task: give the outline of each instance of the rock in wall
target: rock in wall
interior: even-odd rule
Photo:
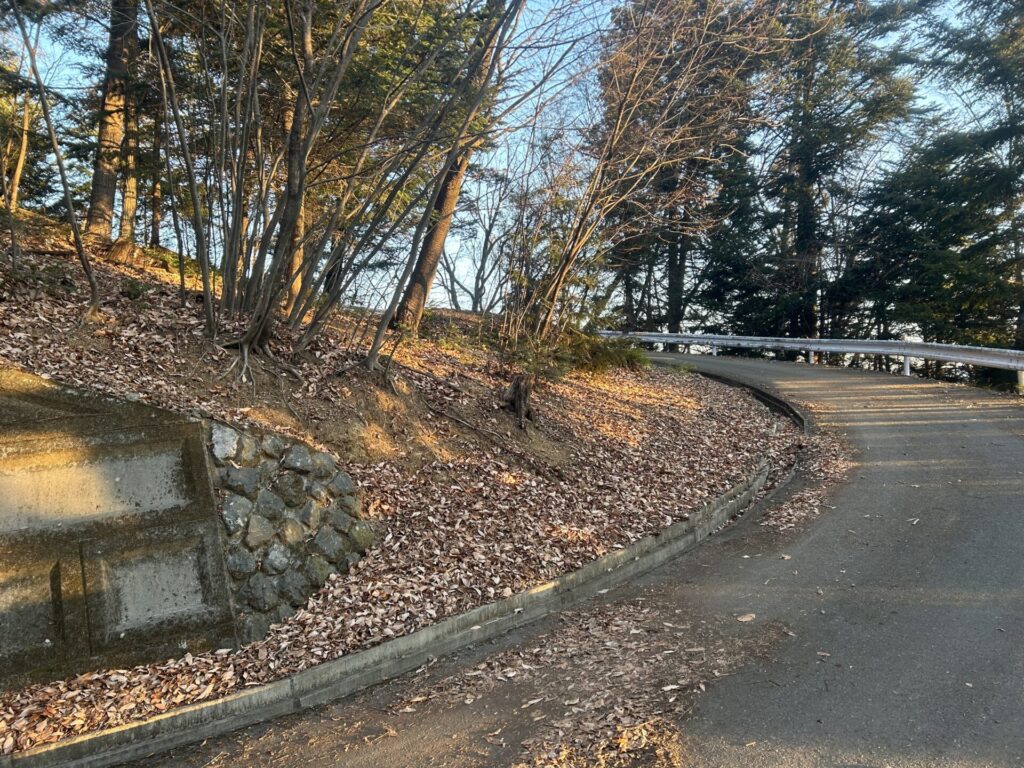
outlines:
[[[351,477],[337,466],[332,456],[293,439],[270,432],[243,431],[211,421],[209,447],[215,468],[213,481],[226,540],[225,558],[242,642],[250,642],[265,636],[271,624],[288,618],[335,573],[345,573],[375,541],[371,525],[361,518],[361,500]]]

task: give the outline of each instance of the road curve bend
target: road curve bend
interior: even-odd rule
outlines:
[[[829,500],[834,507],[785,549],[791,560],[761,558],[717,584],[708,609],[720,612],[754,601],[797,636],[772,658],[716,685],[699,702],[699,713],[684,724],[695,766],[879,768],[1024,766],[1024,410],[1016,398],[909,378],[789,363],[704,357],[692,359],[698,369],[766,385],[788,398],[815,407],[817,422],[842,429],[859,454],[853,475]]]
[[[796,536],[779,539],[746,522],[646,576],[642,582],[604,595],[606,604],[652,594],[658,610],[698,622],[738,625],[731,617],[753,611],[757,624],[785,626],[786,636],[768,652],[710,686],[691,715],[679,722],[687,766],[706,768],[974,768],[1024,766],[1024,409],[1015,398],[908,378],[808,365],[718,357],[657,356],[688,363],[701,370],[757,384],[811,408],[818,423],[841,429],[858,452],[856,469],[830,497],[830,510]],[[401,717],[388,707],[408,693],[400,680],[347,701],[252,728],[138,764],[149,766],[369,766],[510,766],[533,727],[522,711],[523,692],[499,686],[466,706],[426,702]],[[543,623],[437,665],[439,675],[468,669],[494,651],[526,644],[546,627]]]

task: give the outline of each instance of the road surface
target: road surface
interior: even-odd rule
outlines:
[[[688,715],[675,717],[686,765],[704,768],[922,768],[1024,766],[1024,409],[1012,397],[900,377],[780,362],[671,356],[703,369],[763,385],[814,409],[816,421],[842,429],[857,451],[857,467],[830,496],[831,509],[797,535],[774,537],[748,519],[636,583],[591,600],[582,610],[607,612],[640,604],[659,617],[732,636],[764,640],[733,674],[711,684]],[[576,685],[589,669],[570,664],[529,683],[486,686],[462,701],[462,691],[397,709],[423,689],[423,677],[396,681],[346,701],[255,727],[138,764],[148,766],[295,767],[508,766],[520,759],[522,742],[545,727],[544,703],[525,711],[528,696],[552,698]],[[425,674],[442,685],[499,652],[538,652],[537,636],[558,631],[558,617],[438,664]],[[610,687],[610,706],[632,695],[625,683],[620,693]],[[755,621],[738,625],[734,616],[755,612]]]

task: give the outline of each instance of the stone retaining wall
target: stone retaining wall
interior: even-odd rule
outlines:
[[[335,573],[345,573],[375,541],[370,524],[361,519],[361,501],[350,475],[339,469],[330,454],[310,449],[306,444],[271,432],[242,432],[218,422],[211,422],[209,446],[215,468],[213,482],[218,498],[218,508],[227,539],[225,559],[235,606],[240,640],[245,644],[265,636],[271,624],[288,618]]]
[[[127,666],[250,642],[265,636],[271,624],[292,614],[335,573],[345,573],[374,542],[373,529],[361,517],[360,499],[350,476],[338,468],[332,457],[291,438],[247,428],[243,431],[209,420],[198,422],[169,411],[62,386],[0,364],[0,690],[32,680],[50,680],[87,670]]]

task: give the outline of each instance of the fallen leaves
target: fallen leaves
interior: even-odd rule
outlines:
[[[394,702],[393,711],[400,712],[413,701],[436,700],[437,705],[457,706],[464,698],[483,699],[483,711],[518,697],[515,719],[532,722],[524,742],[520,766],[665,766],[644,745],[655,732],[666,736],[674,729],[670,724],[691,708],[695,699],[711,681],[729,675],[752,653],[757,653],[778,641],[779,628],[771,624],[738,639],[705,622],[687,621],[684,610],[677,610],[679,621],[664,622],[664,606],[642,597],[614,604],[586,607],[563,613],[555,628],[529,643],[491,655],[472,668],[442,679],[430,680],[430,667],[422,669],[410,688],[414,697]]]
[[[795,428],[746,394],[707,379],[660,370],[569,376],[536,394],[540,422],[530,430],[536,442],[525,443],[492,404],[501,382],[480,350],[423,344],[402,351],[400,388],[434,406],[420,426],[465,447],[461,452],[447,451],[415,467],[392,460],[345,464],[363,492],[365,506],[382,533],[379,545],[346,576],[334,578],[286,623],[275,625],[266,639],[237,651],[202,653],[122,670],[105,670],[0,694],[0,753],[4,754],[135,721],[275,679],[409,633],[448,617],[527,589],[688,517],[704,503],[748,475],[763,455],[776,467],[789,467],[802,439]],[[191,414],[211,415],[228,421],[261,423],[266,407],[259,392],[243,407],[230,387],[211,374],[229,367],[229,353],[203,339],[201,307],[178,308],[174,286],[152,286],[143,302],[128,302],[112,285],[126,276],[99,264],[107,298],[103,324],[84,333],[80,327],[81,294],[31,288],[31,294],[9,280],[0,287],[0,357],[66,384],[83,386]],[[367,384],[335,377],[345,344],[327,334],[299,364],[304,380],[297,407],[316,402],[338,409],[350,408],[347,393]],[[617,642],[650,635],[641,625],[611,623]],[[529,672],[520,664],[507,664],[492,675],[500,682]],[[599,701],[581,692],[572,710],[597,713]],[[702,686],[697,674],[665,682],[685,690]],[[609,723],[595,721],[590,731],[614,737]],[[633,728],[641,719],[626,713],[615,722]],[[461,413],[457,424],[436,412]],[[695,650],[692,659],[714,658]]]
[[[829,488],[848,474],[855,465],[852,458],[853,451],[835,431],[827,428],[820,428],[815,433],[805,436],[800,458],[800,470],[809,485],[766,510],[760,522],[761,526],[777,531],[791,530],[818,516],[825,506],[824,499]],[[790,555],[781,555],[782,559],[790,559]]]

